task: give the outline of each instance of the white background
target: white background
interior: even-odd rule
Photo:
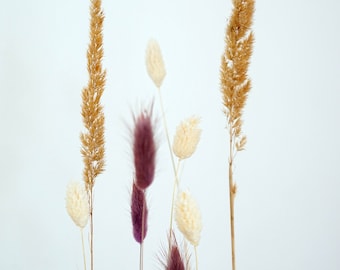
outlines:
[[[340,76],[339,1],[288,0],[284,1],[257,1],[254,21],[255,45],[249,72],[253,85],[244,113],[244,131],[248,138],[247,150],[237,155],[235,177],[239,190],[236,201],[236,252],[238,269],[284,270],[293,269],[340,270],[340,205],[339,126]],[[129,209],[129,193],[133,172],[129,133],[126,123],[131,124],[132,114],[142,104],[147,104],[155,97],[155,115],[160,117],[156,90],[145,69],[145,48],[150,37],[157,39],[161,46],[167,71],[162,90],[171,137],[180,121],[194,114],[202,117],[202,139],[194,156],[185,162],[182,177],[183,187],[189,189],[200,205],[204,227],[198,252],[200,269],[231,269],[230,251],[227,170],[227,136],[219,89],[219,65],[224,46],[224,30],[231,11],[231,1],[176,0],[112,1],[103,0],[103,7],[106,16],[104,28],[105,67],[107,71],[107,86],[102,100],[106,118],[106,171],[98,178],[95,188],[95,269],[138,269],[139,248],[132,236]],[[83,127],[80,114],[81,90],[87,83],[86,56],[89,22],[89,1],[71,0],[48,1],[44,0],[2,1],[0,11],[0,169],[0,269],[64,270],[83,269],[79,231],[65,211],[65,189],[70,180],[81,180],[83,167],[80,152],[79,135]],[[149,231],[145,244],[145,269],[162,269],[157,259],[166,243],[173,175],[161,121],[159,121],[159,147],[156,178],[148,193],[149,211]]]

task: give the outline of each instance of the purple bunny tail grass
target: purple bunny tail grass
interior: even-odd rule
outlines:
[[[160,260],[165,270],[188,270],[190,269],[189,260],[190,260],[187,249],[183,254],[180,249],[177,242],[173,232],[172,233],[171,245],[169,248],[167,252],[164,250],[162,258],[160,258]]]
[[[152,106],[149,111],[145,110],[140,113],[135,119],[135,124],[133,134],[133,149],[135,172],[135,181],[137,186],[141,189],[145,189],[150,186],[153,181],[155,173],[156,146],[154,127],[152,121]]]
[[[133,230],[133,235],[136,241],[141,244],[145,238],[147,231],[147,223],[148,211],[146,203],[145,195],[145,191],[138,188],[134,181],[133,185],[131,199],[131,214]]]
[[[167,263],[166,270],[185,270],[185,266],[177,244],[173,244],[171,248]]]

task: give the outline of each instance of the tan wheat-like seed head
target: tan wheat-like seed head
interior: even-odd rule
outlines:
[[[180,192],[178,196],[176,201],[175,214],[175,218],[177,225],[179,229],[188,241],[194,246],[198,246],[200,240],[200,236],[202,228],[201,214],[197,204],[193,197],[191,196],[189,192]]]
[[[176,156],[180,159],[185,159],[190,157],[195,151],[199,142],[201,134],[201,130],[198,126],[200,122],[200,118],[196,117],[197,116],[193,116],[185,120],[180,123],[177,128],[173,143],[173,151]]]
[[[152,39],[148,42],[148,43],[146,51],[146,63],[147,71],[150,77],[158,88],[160,88],[164,79],[166,75],[166,72],[164,63],[160,47],[157,41]]]
[[[87,224],[89,215],[89,204],[88,195],[83,183],[77,182],[72,182],[67,186],[66,199],[66,208],[69,215],[76,225],[80,227],[80,228],[84,228]]]

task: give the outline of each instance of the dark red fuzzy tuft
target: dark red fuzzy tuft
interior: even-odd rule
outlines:
[[[148,211],[146,203],[145,195],[145,191],[138,188],[134,182],[133,185],[131,199],[131,214],[133,229],[133,235],[135,239],[138,243],[142,243],[142,242],[145,238],[147,231],[147,223]]]
[[[179,251],[177,244],[173,244],[168,258],[167,267],[166,265],[166,270],[185,270],[185,265]]]
[[[153,181],[155,173],[155,165],[156,147],[154,130],[152,120],[151,112],[143,111],[135,120],[135,124],[133,136],[133,152],[134,156],[135,176],[136,185],[141,189],[145,189],[150,186]]]

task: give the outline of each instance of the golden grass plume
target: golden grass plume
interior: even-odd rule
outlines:
[[[96,177],[103,172],[105,163],[104,158],[105,149],[104,146],[104,117],[103,108],[100,102],[104,90],[106,73],[102,68],[103,48],[103,37],[102,33],[104,16],[101,6],[101,0],[91,0],[90,13],[90,42],[87,53],[87,67],[89,76],[88,85],[82,90],[82,105],[81,112],[86,131],[81,134],[81,140],[82,146],[81,153],[83,157],[84,165],[83,175],[87,190],[92,190]]]
[[[253,32],[251,31],[254,9],[254,0],[233,0],[233,10],[226,29],[225,42],[225,50],[222,56],[221,61],[220,75],[222,96],[228,123],[228,127],[231,131],[232,136],[238,140],[242,140],[241,132],[242,130],[242,114],[247,98],[248,93],[251,88],[251,81],[248,76],[247,73],[253,46],[254,38]],[[243,149],[245,143],[245,139],[243,139],[243,145],[240,145],[239,149]]]

